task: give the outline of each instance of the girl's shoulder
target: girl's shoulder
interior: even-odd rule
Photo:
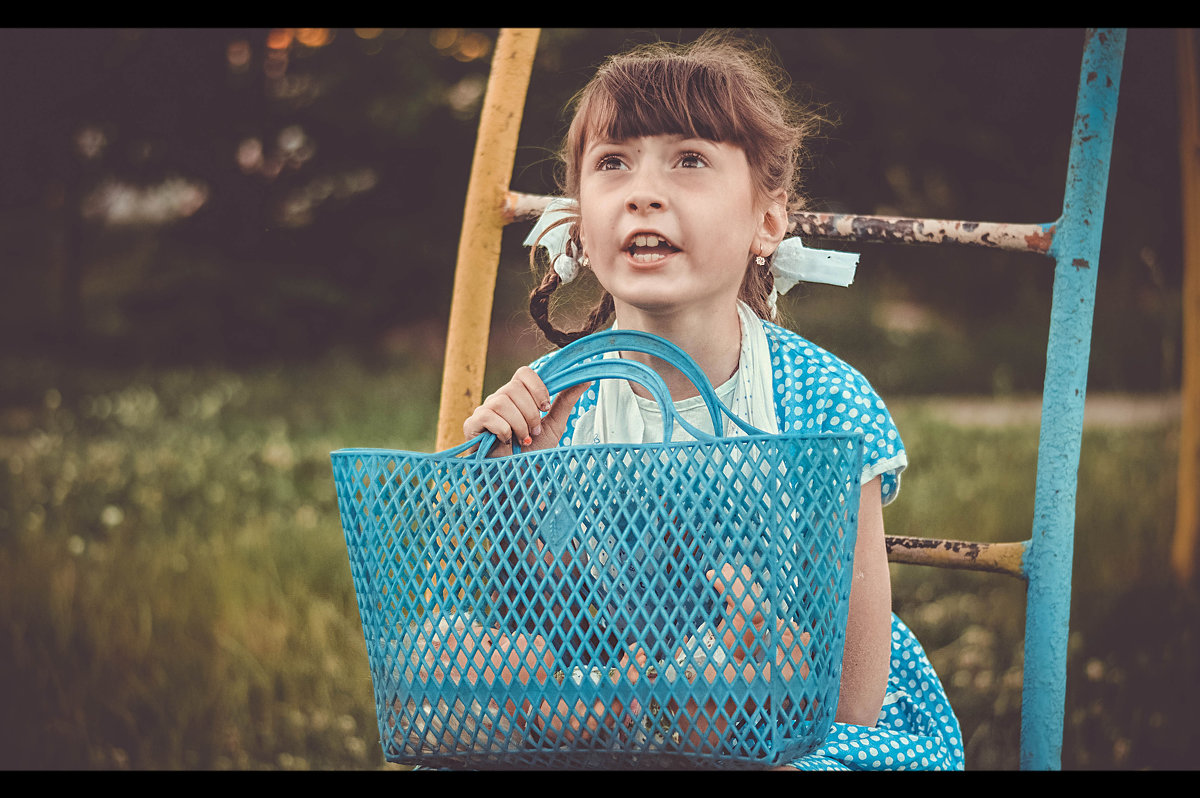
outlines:
[[[868,379],[856,368],[838,356],[794,331],[768,321],[762,321],[763,328],[767,338],[775,381],[785,390],[796,385],[816,385],[842,388],[860,395],[878,398]]]
[[[770,353],[776,412],[780,431],[805,433],[854,432],[862,434],[864,446],[864,468],[862,478],[864,483],[877,476],[882,477],[881,498],[885,505],[894,500],[899,490],[901,473],[907,466],[907,455],[895,423],[884,401],[861,372],[840,358],[795,332],[768,322],[763,322]]]

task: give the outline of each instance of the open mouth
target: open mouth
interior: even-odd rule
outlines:
[[[656,234],[645,233],[633,236],[626,250],[635,262],[642,263],[652,263],[662,259],[679,250],[663,237]]]

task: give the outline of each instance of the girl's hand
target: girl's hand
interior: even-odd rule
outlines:
[[[701,680],[710,684],[734,683],[740,677],[749,682],[757,678],[791,680],[796,674],[807,679],[810,671],[804,655],[811,639],[808,632],[797,633],[781,620],[777,621],[770,652],[763,649],[766,621],[761,610],[762,585],[756,581],[750,568],[743,565],[740,572],[727,562],[717,571],[712,569],[706,573],[725,602],[727,620],[723,617],[717,624],[715,632],[729,656],[722,656],[720,650],[710,646],[706,659],[692,676],[688,675],[687,656],[682,648],[664,664],[667,677]],[[696,700],[688,698],[683,714],[673,698],[665,706],[666,713],[681,734],[686,736],[692,745],[716,751],[727,738],[728,720],[737,716],[738,707],[732,696],[726,699],[719,713],[715,699],[706,699],[703,712],[699,714]],[[652,682],[663,676],[664,662],[648,670],[649,658],[644,649],[638,648],[629,656],[623,656],[620,662],[625,677],[631,682],[637,682],[643,673]],[[757,709],[754,699],[746,698],[743,708],[746,716],[752,717]],[[644,709],[635,698],[631,703],[630,712],[637,718]]]
[[[410,663],[422,681],[511,686],[515,684],[546,686],[554,679],[561,683],[564,678],[576,678],[573,673],[556,672],[548,643],[541,634],[508,633],[496,628],[488,628],[463,616],[440,619],[436,625],[428,619],[423,629],[427,647],[423,656],[410,655]],[[530,698],[522,698],[519,709],[514,698],[507,699],[502,714],[496,699],[489,699],[488,709],[493,717],[500,716],[503,733],[496,741],[511,747],[518,746],[521,735],[536,740],[553,740],[561,743],[590,740],[603,724],[608,729],[615,729],[622,707],[618,701],[610,711],[601,700],[596,700],[590,712],[581,700],[572,708],[561,697],[555,706],[543,698],[535,709]],[[471,747],[478,742],[459,736],[443,722],[440,728],[429,729],[422,725],[417,728],[417,741],[405,740],[405,730],[398,731],[396,739],[403,745],[429,744],[433,750],[458,750]],[[579,678],[600,679],[600,675],[580,674]],[[632,728],[633,718],[625,717],[625,726]]]
[[[537,450],[556,446],[563,433],[570,413],[578,399],[588,387],[586,383],[563,390],[552,404],[545,384],[531,368],[522,365],[510,381],[488,397],[463,424],[464,437],[467,441],[487,431],[495,434],[498,440],[488,456],[510,455],[514,439],[525,450]]]
[[[805,650],[811,637],[808,632],[795,633],[792,628],[781,620],[776,621],[774,652],[762,651],[761,643],[765,621],[761,611],[762,585],[756,582],[749,567],[743,565],[739,576],[731,564],[722,565],[720,577],[713,570],[707,574],[726,601],[726,612],[731,620],[727,625],[723,619],[718,625],[724,645],[732,653],[732,662],[725,665],[725,677],[732,679],[735,665],[742,666],[742,674],[749,681],[760,671],[768,681],[774,676],[788,680],[797,672],[806,679],[809,669],[805,659]]]

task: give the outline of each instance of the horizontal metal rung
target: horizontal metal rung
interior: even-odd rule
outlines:
[[[1023,557],[1027,546],[1025,542],[984,543],[950,540],[895,536],[885,536],[885,540],[889,562],[957,569],[1003,573],[1025,579]]]
[[[790,230],[806,237],[872,243],[950,244],[1048,255],[1057,224],[1024,224],[912,218],[851,214],[805,213],[791,214]],[[536,220],[553,197],[509,191],[505,193],[504,224]]]
[[[1056,228],[1055,224],[1022,224],[894,217],[850,214],[798,213],[791,216],[793,231],[805,236],[830,240],[843,240],[859,242],[925,244],[954,244],[1003,250],[1048,254]]]

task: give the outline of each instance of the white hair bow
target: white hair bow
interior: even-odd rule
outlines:
[[[807,248],[797,236],[785,239],[780,243],[771,259],[770,270],[774,278],[774,286],[768,300],[774,316],[778,296],[786,293],[799,282],[813,282],[845,287],[851,285],[854,279],[859,258],[859,253]]]
[[[546,232],[551,225],[567,215],[577,214],[577,203],[573,200],[559,198],[551,201],[523,243],[527,246],[539,245],[546,249],[553,269],[559,276],[562,284],[568,283],[575,278],[579,267],[579,263],[574,245],[569,236],[570,225],[563,223]]]

